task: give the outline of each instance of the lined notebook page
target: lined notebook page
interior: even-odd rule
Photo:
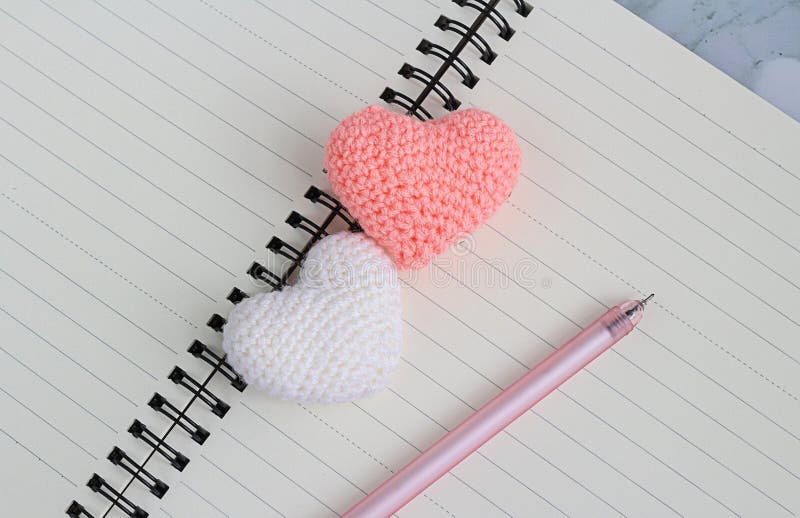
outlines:
[[[447,78],[460,101],[495,112],[516,130],[523,152],[523,177],[509,200],[489,223],[424,271],[404,276],[404,355],[388,389],[371,399],[330,407],[282,402],[215,383],[212,390],[234,407],[222,421],[197,404],[191,417],[213,433],[202,448],[176,432],[169,442],[192,459],[182,474],[157,457],[147,467],[171,486],[161,501],[134,482],[125,494],[156,517],[336,516],[614,303],[655,291],[657,297],[637,330],[399,512],[399,516],[790,516],[800,511],[800,359],[797,261],[800,250],[800,128],[792,121],[613,3],[540,0],[525,20],[501,3],[516,33],[510,42],[486,36],[500,57],[489,67],[469,49],[463,54],[481,80],[472,91]],[[130,478],[104,458],[116,444],[141,461],[143,447],[125,431],[135,417],[160,432],[167,424],[145,404],[155,390],[180,407],[189,397],[165,378],[176,363],[198,377],[208,371],[183,351],[194,338],[216,345],[220,339],[204,325],[211,312],[228,313],[230,287],[257,291],[244,272],[254,259],[270,264],[264,245],[273,233],[296,245],[304,239],[281,222],[291,210],[317,215],[302,195],[310,183],[325,187],[321,146],[340,118],[373,102],[386,84],[412,94],[416,86],[394,75],[404,60],[430,70],[438,63],[413,51],[422,37],[445,44],[456,41],[432,26],[439,14],[469,20],[476,12],[445,1],[375,1],[155,0],[0,2],[0,241],[1,325],[0,445],[5,461],[0,482],[5,506],[13,516],[59,516],[73,498],[101,517],[108,505],[84,486],[94,471],[119,488]]]

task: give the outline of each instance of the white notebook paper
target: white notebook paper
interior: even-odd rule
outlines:
[[[184,351],[195,338],[217,348],[220,336],[205,325],[211,313],[228,314],[230,287],[257,291],[246,270],[253,261],[276,265],[264,245],[273,234],[299,247],[308,236],[282,223],[292,209],[313,219],[325,213],[302,196],[310,184],[328,188],[321,166],[326,136],[342,117],[378,99],[386,85],[414,97],[421,85],[396,75],[404,61],[434,71],[441,61],[414,50],[422,37],[451,48],[460,37],[433,26],[440,14],[470,24],[478,11],[441,0],[297,0],[142,0],[0,1],[0,376],[0,499],[8,516],[60,516],[74,499],[94,516],[124,516],[85,484],[95,472],[152,516],[182,518],[263,516],[316,517],[337,516],[612,304],[655,291],[657,297],[637,330],[397,513],[415,517],[566,516],[790,516],[800,511],[800,271],[800,126],[611,1],[538,0],[525,18],[506,0],[498,7],[517,33],[506,43],[489,20],[480,31],[499,56],[489,67],[470,45],[460,55],[481,80],[469,90],[451,70],[443,79],[463,105],[497,113],[517,132],[523,152],[523,173],[513,195],[488,224],[423,272],[404,275],[404,356],[389,388],[369,400],[329,407],[275,401],[249,389],[240,394],[218,375],[208,388],[232,408],[222,420],[196,401],[189,416],[212,434],[202,447],[177,428],[167,442],[191,460],[181,473],[156,454],[145,467],[170,487],[160,500],[105,457],[117,445],[139,463],[150,450],[126,431],[135,418],[160,435],[170,422],[146,405],[155,391],[181,409],[192,394],[165,378],[175,364],[202,380],[210,368]],[[438,117],[445,113],[434,96],[424,106]]]

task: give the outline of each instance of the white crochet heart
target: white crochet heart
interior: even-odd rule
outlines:
[[[386,386],[390,374],[398,365],[402,340],[400,295],[395,266],[385,251],[364,233],[341,232],[323,239],[310,250],[297,282],[279,291],[258,294],[242,301],[231,312],[224,328],[222,346],[232,367],[251,385],[274,397],[303,402],[337,403],[354,400],[372,394]]]

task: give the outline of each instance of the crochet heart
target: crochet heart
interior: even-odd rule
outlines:
[[[454,112],[441,119],[425,122],[372,105],[346,118],[333,130],[325,149],[325,166],[335,194],[357,220],[365,232],[385,248],[400,269],[424,267],[436,256],[487,220],[508,197],[518,177],[521,153],[513,131],[491,113],[475,109]]]
[[[232,367],[251,385],[279,398],[307,402],[334,403],[349,401],[369,395],[384,387],[390,374],[398,365],[401,343],[401,315],[399,286],[395,267],[385,251],[364,233],[343,232],[324,238],[311,249],[296,283],[279,291],[258,294],[242,301],[231,312],[223,331],[222,346]]]

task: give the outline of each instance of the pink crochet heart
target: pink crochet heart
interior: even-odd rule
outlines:
[[[425,122],[375,106],[370,106],[346,118],[333,130],[325,149],[325,164],[335,195],[358,221],[366,233],[386,249],[399,269],[423,268],[436,256],[487,220],[508,197],[517,180],[520,166],[520,149],[513,133],[504,123],[490,113],[475,109],[454,112],[441,119]]]

